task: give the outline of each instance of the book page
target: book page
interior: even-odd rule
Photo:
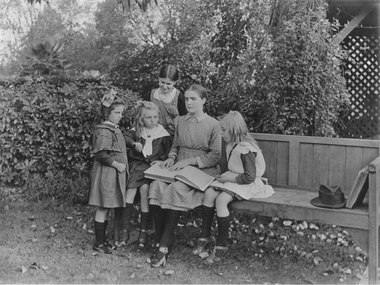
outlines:
[[[158,162],[145,171],[144,172],[144,176],[147,178],[155,180],[160,180],[166,182],[171,183],[175,181],[175,175],[180,171],[169,171],[168,169],[160,167],[160,162]]]
[[[175,177],[177,179],[195,188],[200,190],[205,191],[214,179],[215,178],[211,176],[196,167],[188,166],[179,171]]]

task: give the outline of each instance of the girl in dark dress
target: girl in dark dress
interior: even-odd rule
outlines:
[[[119,246],[125,245],[129,238],[129,232],[130,222],[133,211],[133,204],[137,190],[139,188],[141,200],[141,213],[140,230],[138,242],[139,247],[145,247],[147,243],[148,233],[149,214],[148,195],[149,187],[151,180],[144,177],[144,171],[149,168],[152,164],[166,159],[171,146],[171,139],[169,133],[165,130],[163,126],[158,123],[159,119],[159,108],[155,103],[143,101],[137,108],[136,123],[135,127],[128,131],[125,136],[126,144],[129,149],[130,169],[130,175],[127,182],[126,201],[126,207],[122,209],[121,230],[117,244]]]

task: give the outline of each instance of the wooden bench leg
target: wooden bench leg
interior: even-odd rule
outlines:
[[[377,284],[378,278],[378,274],[379,246],[379,229],[378,225],[370,225],[369,238],[369,247],[368,258],[369,280],[369,284]],[[374,227],[377,226],[376,228]]]

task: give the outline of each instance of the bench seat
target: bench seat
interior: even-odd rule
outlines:
[[[342,208],[340,209],[332,209],[317,207],[310,204],[310,200],[317,196],[315,192],[294,189],[280,188],[274,187],[275,194],[270,197],[262,199],[252,199],[248,201],[235,201],[230,204],[230,210],[235,211],[264,216],[283,218],[284,219],[305,220],[310,222],[339,225],[345,227],[368,230],[368,205],[363,204],[353,209]]]

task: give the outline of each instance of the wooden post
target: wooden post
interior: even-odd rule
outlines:
[[[379,216],[380,194],[378,190],[380,190],[380,156],[369,165],[369,231],[369,250],[368,257],[369,261],[368,265],[369,273],[369,284],[377,284],[378,278],[379,252]]]

